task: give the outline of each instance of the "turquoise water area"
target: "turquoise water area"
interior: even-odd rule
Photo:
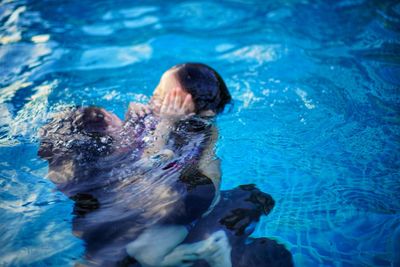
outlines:
[[[241,184],[254,183],[274,197],[277,205],[269,216],[262,219],[253,235],[271,237],[284,244],[292,252],[296,266],[400,266],[400,4],[395,1],[310,1],[306,0],[280,1],[154,1],[7,1],[3,0],[0,6],[0,265],[23,266],[72,266],[84,253],[84,244],[71,233],[73,203],[55,189],[54,185],[46,179],[47,163],[37,157],[38,130],[51,113],[69,105],[100,105],[122,117],[130,101],[146,102],[164,71],[174,64],[190,61],[203,62],[215,68],[225,80],[234,98],[234,105],[218,119],[219,133],[217,152],[222,161],[223,189],[229,189]]]

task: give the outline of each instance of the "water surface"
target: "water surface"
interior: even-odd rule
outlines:
[[[51,113],[71,105],[100,105],[122,117],[130,101],[146,102],[163,72],[174,64],[190,61],[203,62],[214,67],[224,78],[234,98],[234,105],[218,119],[220,138],[216,152],[222,160],[223,189],[230,189],[240,184],[254,183],[274,197],[276,205],[272,213],[261,221],[253,235],[271,237],[286,245],[293,255],[297,266],[396,266],[400,265],[400,95],[400,5],[394,1],[95,1],[3,1],[0,5],[0,207],[0,265],[71,266],[83,256],[84,244],[71,233],[73,203],[60,193],[45,178],[48,164],[37,157],[38,142],[37,131]]]

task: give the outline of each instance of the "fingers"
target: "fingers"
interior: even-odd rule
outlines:
[[[164,111],[171,114],[175,114],[179,112],[181,107],[182,97],[181,99],[181,94],[177,88],[175,88],[170,91],[172,92],[168,92],[163,103],[163,111]]]
[[[169,102],[168,111],[170,114],[175,114],[175,104],[177,101],[176,102],[177,94],[177,90],[175,89],[174,88],[170,94]]]
[[[130,103],[129,106],[129,112],[130,112],[132,117],[135,118],[139,117],[143,117],[146,115],[151,113],[151,108],[146,105],[138,103]]]
[[[140,117],[143,117],[145,115],[143,107],[139,106],[138,109],[138,113]]]
[[[137,117],[136,110],[135,112],[135,107],[136,103],[130,103],[128,109],[128,113],[131,118],[136,119]]]
[[[193,112],[194,112],[194,102],[192,100],[192,96],[189,94],[187,94],[183,103],[181,109],[185,114],[189,114]]]
[[[130,104],[129,102],[129,108],[128,106],[129,111],[135,110],[134,109],[134,107],[136,103],[131,102]]]
[[[180,87],[176,87],[168,92],[167,93],[161,105],[160,114],[176,117],[180,117],[185,116],[191,114],[195,111],[195,108],[192,96],[184,91]]]
[[[162,113],[162,114],[167,112],[169,108],[169,104],[171,101],[171,96],[172,98],[171,92],[168,92],[163,101],[161,106],[160,113]]]
[[[141,105],[140,110],[140,116],[143,117],[146,115],[151,113],[151,112],[150,108],[146,105]]]
[[[160,99],[155,99],[153,100],[152,98],[151,102],[150,107],[151,105],[156,114],[160,113],[160,112],[162,105],[162,101],[158,100]]]
[[[183,94],[181,93],[179,88],[175,88],[174,91],[174,98],[175,96],[174,103],[174,109],[177,111],[181,109],[182,99],[181,95]]]

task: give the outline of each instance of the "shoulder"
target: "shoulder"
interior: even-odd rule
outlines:
[[[186,119],[179,121],[176,125],[176,129],[178,132],[180,131],[196,133],[207,131],[211,130],[213,127],[213,121],[208,119],[197,116],[193,116]]]
[[[103,109],[96,107],[71,107],[55,114],[50,118],[49,122],[40,129],[40,144],[38,154],[42,159],[52,160],[55,158],[71,156],[78,153],[86,153],[87,152],[91,154],[106,153],[110,148],[109,144],[112,142],[113,138],[112,132],[120,126],[116,116]]]

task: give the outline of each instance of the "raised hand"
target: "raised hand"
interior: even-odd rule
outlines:
[[[131,102],[129,105],[128,112],[128,116],[129,116],[134,119],[136,119],[144,116],[151,113],[150,107],[149,106],[144,104]]]
[[[157,125],[154,134],[154,140],[144,152],[143,155],[149,157],[158,154],[160,150],[164,149],[168,139],[170,131],[172,130],[174,124],[179,120],[189,116],[194,115],[195,107],[193,100],[191,95],[182,90],[182,88],[178,87],[169,91],[166,95],[161,104],[162,105],[157,106],[155,105],[153,110],[156,114],[160,116],[161,120]]]
[[[159,112],[161,117],[163,117],[176,120],[194,114],[195,106],[191,95],[185,92],[179,87],[177,87],[168,92],[161,105]]]

